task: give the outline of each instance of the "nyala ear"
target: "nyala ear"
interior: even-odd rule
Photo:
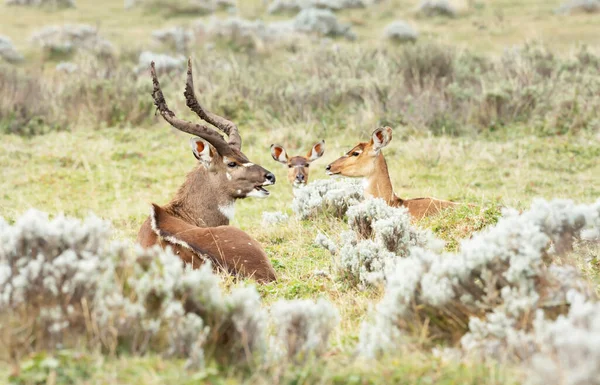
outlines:
[[[190,137],[190,143],[194,155],[198,160],[202,162],[206,165],[210,164],[213,158],[213,153],[210,144],[205,140],[198,137]]]
[[[381,127],[377,129],[373,132],[371,142],[373,146],[374,152],[378,152],[384,147],[388,145],[392,138],[392,129],[387,126],[385,127]]]
[[[288,156],[286,152],[282,146],[274,144],[272,144],[270,150],[271,150],[271,154],[274,160],[284,164],[287,164],[288,160]]]
[[[324,154],[325,148],[325,142],[326,141],[322,140],[320,142],[316,143],[308,153],[306,157],[311,162],[319,158]]]

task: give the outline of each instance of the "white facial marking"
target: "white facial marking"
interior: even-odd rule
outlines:
[[[234,162],[234,160],[230,158],[226,157],[223,157],[223,163],[227,165],[228,164],[231,162]]]
[[[298,187],[303,186],[307,183],[305,182],[300,182],[296,180],[294,180],[293,185],[293,187]]]
[[[242,189],[238,189],[237,192],[238,195],[240,195],[242,191],[240,190]]]
[[[243,167],[250,167],[254,165],[253,163],[245,163],[241,164]]]
[[[231,221],[234,219],[235,213],[235,206],[232,202],[231,204],[223,206],[219,206],[219,211],[226,217]]]
[[[228,172],[227,171],[226,176],[228,180],[232,180],[232,177],[230,173]]]

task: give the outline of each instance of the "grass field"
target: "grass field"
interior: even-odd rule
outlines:
[[[182,362],[153,355],[142,357],[106,357],[96,352],[64,354],[57,369],[45,368],[43,352],[27,358],[21,365],[21,376],[9,380],[16,384],[131,384],[253,383],[320,384],[455,384],[516,384],[525,378],[518,367],[483,364],[478,362],[456,363],[437,358],[419,341],[396,357],[387,357],[377,364],[355,361],[352,354],[360,323],[370,306],[377,303],[382,294],[379,289],[359,290],[315,272],[330,269],[330,255],[312,243],[319,231],[335,237],[348,226],[335,218],[321,217],[314,221],[300,221],[291,213],[292,189],[286,178],[287,168],[270,158],[269,144],[281,141],[290,155],[304,154],[316,140],[325,139],[325,155],[311,166],[310,180],[326,178],[324,167],[360,141],[367,141],[375,126],[366,125],[384,120],[367,107],[345,110],[342,104],[323,113],[308,114],[298,111],[293,120],[268,118],[260,109],[237,113],[246,156],[276,174],[277,182],[267,199],[247,199],[237,203],[234,224],[249,233],[263,245],[280,277],[279,282],[257,287],[265,304],[284,299],[325,297],[339,309],[342,321],[332,337],[330,353],[322,361],[270,377],[260,373],[241,373],[213,366],[202,372],[189,373],[182,370]],[[471,208],[422,221],[419,226],[430,228],[448,242],[447,249],[456,249],[459,240],[495,221],[499,214],[497,205],[526,209],[534,198],[567,198],[590,203],[600,198],[600,132],[596,123],[562,135],[536,135],[528,123],[512,122],[501,130],[465,135],[436,135],[401,124],[394,125],[394,139],[384,151],[396,194],[402,197],[432,196],[475,205]],[[187,136],[174,130],[158,117],[136,124],[125,122],[117,127],[92,128],[81,115],[69,131],[52,131],[44,135],[28,136],[1,134],[0,170],[0,216],[12,221],[29,208],[84,218],[90,211],[114,223],[116,239],[134,240],[152,202],[161,205],[167,203],[196,162],[189,147]],[[579,14],[570,16],[553,14],[560,1],[504,0],[466,2],[461,17],[424,19],[414,15],[415,2],[390,0],[368,9],[340,12],[340,18],[353,24],[359,40],[339,44],[379,45],[384,26],[399,17],[417,25],[422,39],[470,49],[484,55],[497,56],[510,47],[533,39],[542,41],[559,56],[569,54],[586,44],[597,50],[598,15]],[[0,33],[10,36],[26,59],[19,69],[37,71],[43,64],[41,54],[28,43],[29,34],[45,24],[80,23],[98,25],[102,34],[124,50],[151,46],[151,31],[167,26],[186,24],[197,18],[186,16],[165,19],[161,13],[142,9],[124,10],[122,1],[110,0],[102,2],[78,0],[78,8],[58,11],[0,5]],[[242,17],[262,17],[266,6],[258,0],[238,1]],[[290,214],[289,222],[265,227],[261,222],[262,211],[280,211]],[[183,84],[183,75],[168,77],[171,105],[183,112],[180,92],[173,91]],[[278,68],[257,70],[257,78],[266,79],[273,73],[285,72],[284,60]],[[251,91],[243,89],[219,100],[234,105],[245,91],[251,100]],[[0,363],[0,382],[7,383],[14,367]],[[217,84],[203,97],[214,96],[224,90]],[[229,57],[228,51],[214,51],[217,58]],[[223,75],[222,81],[231,83],[236,76]],[[268,21],[282,16],[264,16]],[[297,107],[293,103],[280,111]],[[300,76],[307,78],[312,68]]]
[[[0,158],[4,173],[0,206],[5,216],[12,218],[29,207],[35,207],[51,212],[61,211],[73,216],[85,216],[89,210],[111,220],[122,233],[122,237],[133,238],[137,234],[138,226],[146,216],[150,202],[164,204],[170,199],[196,163],[185,136],[160,122],[151,128],[133,128],[51,133],[40,137],[27,138],[7,135],[3,137],[3,152]],[[598,139],[591,135],[544,137],[525,136],[513,139],[422,137],[402,137],[400,132],[385,151],[396,193],[403,197],[433,196],[485,205],[497,201],[509,207],[526,208],[534,197],[555,198],[572,198],[581,201],[591,201],[600,194],[596,177],[600,171]],[[238,203],[235,224],[249,231],[259,230],[261,211],[283,211],[291,214],[292,188],[287,181],[287,169],[272,159],[269,152],[270,141],[267,133],[254,133],[253,127],[241,127],[241,131],[253,145],[246,150],[248,156],[274,173],[279,181],[270,189],[273,194],[265,199],[246,199]],[[324,168],[360,140],[367,140],[371,132],[368,127],[360,138],[326,136],[326,153],[311,169],[310,180],[325,178]],[[313,139],[307,140],[300,147],[288,150],[304,153]]]

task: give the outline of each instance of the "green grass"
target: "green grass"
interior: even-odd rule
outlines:
[[[2,135],[3,150],[0,154],[0,163],[4,176],[0,184],[0,209],[4,217],[13,218],[26,209],[34,207],[51,212],[64,212],[70,215],[83,216],[90,211],[113,221],[123,237],[133,238],[149,209],[149,202],[166,204],[196,162],[188,146],[187,135],[178,133],[162,122],[153,127],[55,132],[42,136],[27,138],[11,135]],[[535,197],[554,198],[571,198],[580,201],[593,201],[600,193],[600,187],[595,181],[600,172],[600,149],[594,136],[521,137],[512,139],[404,137],[398,133],[385,151],[396,193],[402,197],[432,196],[477,204],[498,201],[504,205],[523,208]],[[248,231],[260,231],[260,214],[267,209],[291,212],[292,189],[286,178],[287,168],[272,160],[269,152],[270,136],[268,132],[257,133],[252,126],[242,126],[240,130],[244,138],[253,137],[243,149],[249,158],[274,172],[278,181],[271,189],[272,195],[266,199],[249,199],[238,202],[234,224]],[[371,129],[367,127],[361,137],[326,136],[326,154],[311,167],[310,180],[325,178],[324,167],[359,141],[368,139]],[[289,153],[304,152],[316,138],[310,135],[295,148],[289,147]],[[316,231],[310,225],[306,231]],[[267,232],[281,230],[268,228]]]

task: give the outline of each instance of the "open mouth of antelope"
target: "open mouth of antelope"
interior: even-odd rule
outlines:
[[[262,186],[269,185],[271,184],[264,184],[262,185],[258,185],[254,187],[254,191],[258,192],[257,193],[262,195],[263,196],[267,196],[271,193]]]
[[[267,180],[263,182],[263,183],[255,185],[255,186],[251,193],[252,196],[261,197],[265,197],[270,195],[270,192],[263,187],[268,186],[275,184],[271,180]]]
[[[327,170],[326,173],[326,175],[331,176],[339,176],[340,174],[339,172],[335,172],[335,173],[331,171]]]

